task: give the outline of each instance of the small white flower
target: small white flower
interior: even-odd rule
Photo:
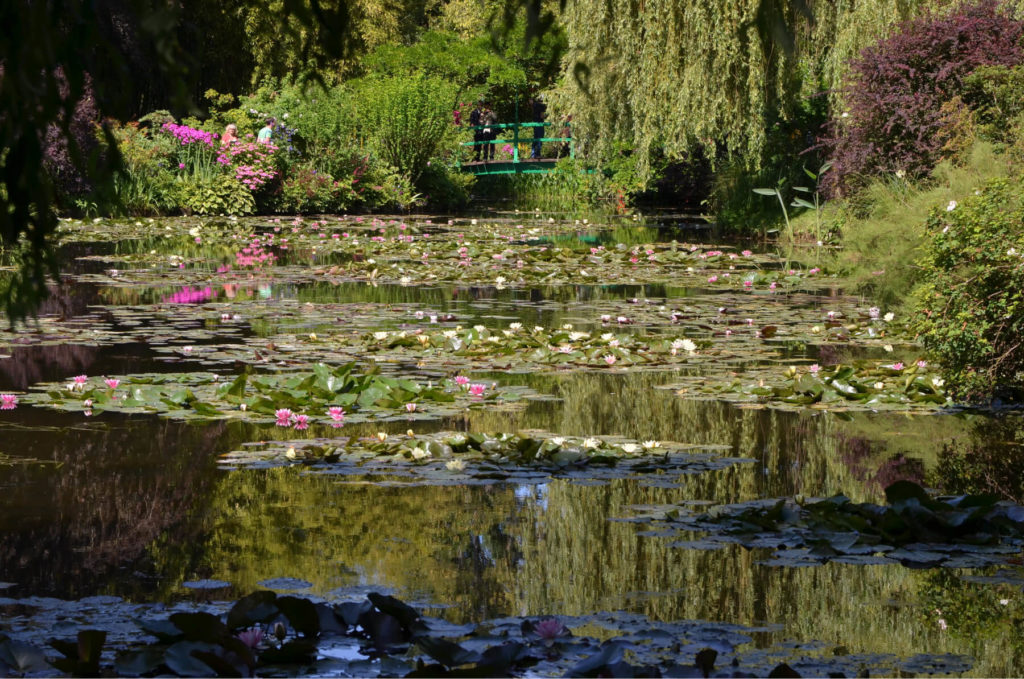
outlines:
[[[450,471],[462,471],[465,467],[465,463],[460,459],[454,459],[445,463],[445,467]]]
[[[957,201],[953,200],[951,200],[948,204],[945,211],[950,212],[954,210],[955,210],[958,205]]]
[[[512,337],[515,333],[511,330],[506,329],[502,331],[503,335],[506,337]]]
[[[883,382],[876,382],[873,387],[877,390],[883,390],[885,386]]]
[[[457,333],[455,330],[446,330],[442,333],[445,338],[449,338],[450,339],[456,337]]]
[[[638,452],[642,449],[640,445],[633,443],[628,443],[621,446],[623,451],[629,454],[634,454]]]
[[[562,325],[562,329],[565,330],[570,331],[573,329],[573,325],[568,323]]]
[[[509,328],[514,331],[517,331],[523,328],[522,323],[516,322],[514,322],[509,324]]]
[[[387,338],[389,333],[386,331],[379,331],[373,333],[374,339],[379,340],[377,341],[383,340]]]
[[[426,450],[420,447],[416,447],[411,450],[411,452],[413,459],[418,460],[425,458],[430,456],[430,453]]]
[[[583,442],[583,447],[589,449],[594,449],[599,447],[601,443],[599,439],[591,437],[592,438],[586,438]]]
[[[585,338],[589,337],[589,333],[580,331],[571,332],[569,336],[571,341],[578,341]]]
[[[655,440],[649,440],[644,442],[643,440],[642,445],[644,449],[649,450],[660,447],[660,442]]]
[[[474,325],[473,328],[478,334],[482,334],[486,328],[482,325]]]
[[[937,377],[933,377],[931,381],[935,388],[941,388],[945,383],[943,378]]]
[[[605,333],[601,335],[601,340],[608,342],[614,339],[615,339],[615,337],[613,333]]]
[[[553,438],[549,439],[553,444],[560,447],[563,445],[565,441],[564,437],[551,437]]]
[[[1012,247],[1007,250],[1006,254],[1009,256],[1014,256],[1018,253],[1017,252],[1015,248]]]
[[[883,319],[887,322],[891,322],[894,318],[894,314],[893,312],[889,312],[884,315]]]
[[[535,333],[540,333],[544,331],[544,328],[540,326],[534,326],[533,331]]]

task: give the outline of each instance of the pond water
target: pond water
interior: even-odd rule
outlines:
[[[35,325],[1,336],[0,391],[19,393],[19,406],[0,413],[0,576],[6,621],[0,630],[39,644],[57,630],[52,618],[33,615],[33,596],[75,601],[104,594],[138,606],[230,600],[264,587],[332,600],[367,591],[388,592],[455,624],[518,616],[581,616],[610,610],[641,614],[654,621],[702,621],[755,627],[750,645],[791,659],[806,655],[964,656],[971,676],[1024,675],[1021,552],[987,568],[921,568],[894,562],[793,564],[772,559],[772,548],[714,544],[630,519],[664,506],[701,508],[773,498],[845,495],[858,502],[884,502],[883,488],[904,478],[945,493],[986,490],[1021,503],[1018,416],[973,413],[927,403],[771,402],[743,390],[702,392],[704,384],[768,380],[853,361],[913,364],[919,352],[894,318],[886,330],[870,301],[846,295],[814,251],[794,259],[754,246],[715,246],[703,228],[618,221],[598,225],[553,217],[515,214],[455,220],[432,218],[285,220],[175,220],[65,225],[64,276]],[[407,471],[403,463],[301,464],[273,452],[324,443],[428,438],[439,433],[543,432],[535,435],[649,442],[723,460],[715,465],[546,469],[543,473]],[[195,375],[214,375],[224,385],[242,373],[283,374],[353,362],[357,371],[376,364],[383,374],[435,384],[463,374],[486,388],[484,399],[436,403],[417,397],[414,408],[352,409],[342,423],[311,409],[308,429],[225,406]],[[139,396],[118,405],[116,391],[147,383],[145,375],[171,376],[217,407],[216,414]],[[85,374],[100,395],[105,376],[121,380],[110,401],[85,408],[68,383]],[[461,331],[482,327],[495,339],[474,355],[459,354]],[[514,344],[533,327],[543,341]]]

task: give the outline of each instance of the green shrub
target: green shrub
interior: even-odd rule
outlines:
[[[963,398],[978,400],[993,396],[1004,387],[1020,387],[1024,378],[1024,263],[1024,191],[1018,179],[1000,179],[992,181],[958,204],[951,202],[945,207],[933,210],[926,223],[928,240],[921,263],[921,284],[915,289],[914,296],[918,308],[917,324],[926,347],[935,352],[947,368],[950,390]]]
[[[176,183],[177,202],[181,209],[188,214],[207,215],[245,215],[253,213],[255,209],[255,200],[251,191],[229,174],[221,174],[210,178],[199,175],[181,176]]]
[[[384,163],[393,166],[415,184],[431,162],[443,150],[455,147],[455,128],[452,124],[452,111],[458,101],[455,85],[441,79],[419,75],[366,79],[358,89],[362,105],[363,131],[370,146]]]
[[[347,211],[360,197],[353,189],[351,177],[338,180],[327,173],[319,171],[310,164],[294,165],[283,181],[274,202],[275,211],[287,213],[323,213]]]

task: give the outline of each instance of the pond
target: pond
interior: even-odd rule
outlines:
[[[1021,503],[1019,416],[956,409],[901,318],[846,292],[817,250],[790,256],[757,245],[715,244],[698,225],[508,213],[450,219],[437,216],[130,220],[62,223],[63,276],[34,325],[0,333],[0,391],[7,393],[1,418],[0,634],[43,648],[50,637],[71,638],[81,629],[107,630],[106,664],[118,653],[151,641],[131,620],[196,609],[223,614],[232,602],[262,588],[330,603],[387,593],[446,623],[501,626],[555,615],[576,637],[599,641],[649,625],[678,640],[644,662],[691,666],[700,647],[716,648],[719,664],[765,674],[781,662],[806,673],[859,671],[1014,676],[1024,673],[1021,545],[1013,536],[938,556],[916,542],[856,551],[849,541],[825,552],[758,536],[730,540],[687,518],[757,501],[845,496],[855,503],[886,503],[885,488],[904,479],[945,494],[988,491]],[[407,673],[412,667],[334,647],[324,649],[304,670],[344,676]],[[540,675],[571,670],[549,657],[531,671]]]

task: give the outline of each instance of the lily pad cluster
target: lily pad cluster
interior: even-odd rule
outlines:
[[[179,609],[166,617],[149,615],[134,618],[139,631],[153,641],[107,644],[107,630],[82,628],[72,640],[51,639],[49,647],[64,656],[58,659],[30,640],[0,638],[0,669],[21,674],[52,674],[55,669],[76,676],[178,676],[189,677],[285,675],[445,677],[466,676],[620,676],[624,677],[803,676],[916,673],[961,673],[972,667],[969,658],[951,655],[904,658],[881,654],[824,654],[820,642],[754,648],[752,635],[768,630],[723,623],[657,622],[640,615],[605,613],[583,616],[545,616],[513,617],[460,625],[427,616],[394,596],[371,592],[363,599],[336,603],[260,590],[238,600],[227,611]],[[116,600],[107,607],[118,609]]]
[[[966,495],[949,498],[934,498],[912,481],[898,481],[885,489],[887,504],[856,503],[841,495],[821,500],[779,499],[718,506],[697,515],[682,509],[671,509],[628,520],[665,522],[672,534],[707,533],[707,538],[675,542],[673,546],[711,548],[737,543],[749,548],[768,548],[776,551],[766,564],[784,566],[816,565],[830,561],[855,564],[899,563],[912,567],[976,568],[1018,561],[1024,545],[1024,507],[983,495]]]
[[[411,379],[381,375],[372,368],[358,373],[353,362],[335,367],[317,363],[311,370],[276,374],[240,374],[229,380],[212,373],[140,374],[103,380],[83,376],[73,383],[40,385],[35,388],[43,390],[25,397],[26,402],[62,410],[83,411],[87,414],[102,411],[137,413],[158,413],[175,419],[242,419],[304,429],[316,421],[340,426],[343,421],[356,422],[393,417],[435,418],[484,403],[496,406],[517,401],[528,391],[521,388],[500,390],[482,383],[461,385],[452,380],[426,384]]]
[[[747,458],[727,457],[728,446],[703,445],[699,446],[657,441],[629,441],[599,437],[567,437],[541,432],[497,433],[493,434],[450,432],[417,435],[411,431],[405,435],[380,432],[376,436],[346,439],[321,439],[255,443],[222,456],[221,463],[233,467],[245,465],[268,466],[297,463],[310,466],[327,473],[359,477],[373,476],[404,485],[426,484],[435,485],[492,483],[498,481],[522,484],[547,482],[551,477],[585,479],[590,483],[604,483],[614,478],[641,477],[650,485],[676,485],[681,475],[699,473],[754,461]]]
[[[901,362],[884,363],[859,361],[851,365],[842,364],[823,368],[815,364],[799,369],[792,366],[780,374],[766,369],[753,371],[728,383],[712,383],[692,378],[667,386],[684,398],[702,398],[713,397],[735,402],[761,404],[773,407],[826,407],[838,409],[919,409],[933,411],[937,408],[952,405],[944,390],[944,380],[935,372],[927,370],[927,362],[921,361],[908,367]]]

